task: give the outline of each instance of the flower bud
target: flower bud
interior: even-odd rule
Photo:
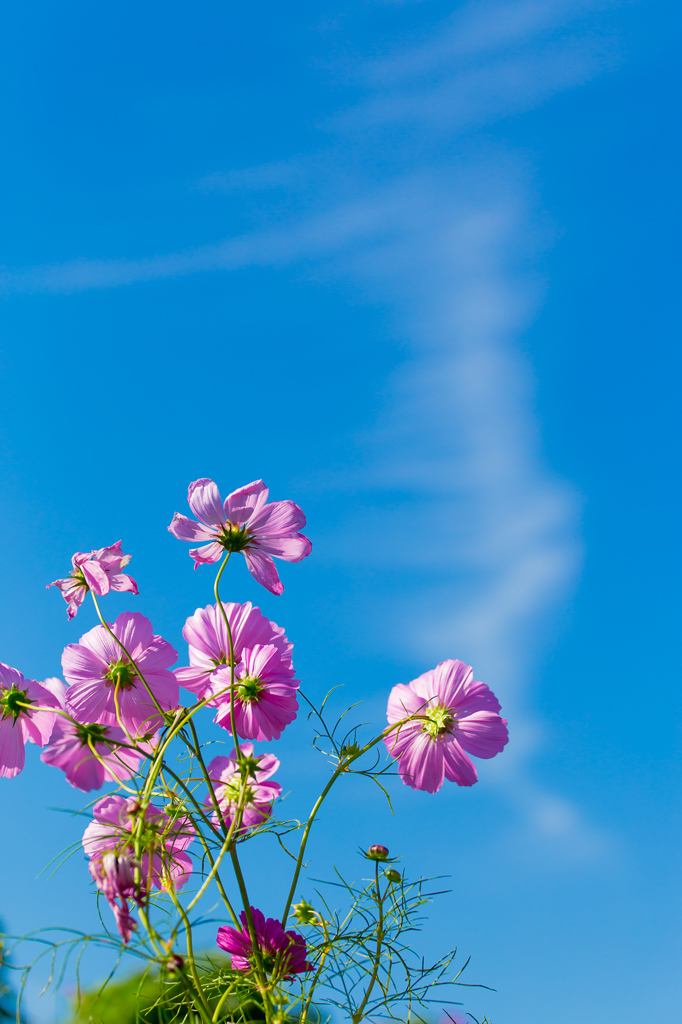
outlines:
[[[402,877],[400,873],[394,869],[390,869],[384,872],[384,873],[389,882],[394,883],[399,883]]]
[[[366,855],[371,859],[379,861],[384,861],[388,859],[389,851],[385,846],[379,845],[371,845]]]
[[[294,915],[298,924],[305,925],[319,925],[320,921],[319,916],[312,906],[303,899],[300,903],[293,906]]]
[[[183,970],[184,965],[184,961],[183,957],[177,954],[173,954],[167,962],[166,967],[168,973],[175,973]]]

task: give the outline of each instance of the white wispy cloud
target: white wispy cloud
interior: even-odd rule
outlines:
[[[460,61],[502,52],[506,54],[520,47],[524,49],[563,28],[575,29],[576,23],[602,9],[615,6],[613,0],[524,0],[516,3],[480,0],[462,6],[441,24],[438,30],[422,43],[405,49],[396,48],[392,53],[378,60],[366,62],[356,73],[373,84],[384,85],[431,75],[439,70],[450,74]]]
[[[485,767],[485,777],[503,790],[523,820],[524,843],[552,847],[561,858],[597,856],[609,848],[608,840],[567,799],[545,790],[534,777],[531,757],[544,741],[543,730],[528,708],[526,693],[544,623],[573,586],[582,560],[577,525],[580,498],[569,485],[553,476],[542,462],[537,426],[530,411],[532,384],[527,366],[513,343],[535,314],[541,295],[537,282],[521,269],[532,255],[532,219],[520,175],[496,178],[494,172],[473,202],[468,180],[480,181],[486,170],[470,166],[462,176],[435,175],[414,177],[392,191],[393,221],[403,226],[398,238],[369,238],[351,254],[340,255],[338,269],[391,306],[403,337],[410,340],[413,356],[395,377],[390,407],[364,442],[371,453],[361,469],[331,477],[326,484],[353,495],[355,514],[323,542],[341,564],[359,560],[385,571],[386,584],[375,579],[364,615],[371,647],[403,652],[425,668],[453,655],[467,660],[497,692],[512,723],[515,750]],[[395,580],[398,565],[404,582]]]

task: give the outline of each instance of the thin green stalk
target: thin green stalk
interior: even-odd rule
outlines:
[[[219,594],[219,582],[232,552],[228,551],[217,574],[214,585],[214,593],[218,607],[222,616],[227,630],[229,649],[229,658],[231,674],[230,693],[230,720],[232,733],[238,760],[242,759],[236,727],[235,704],[235,663],[233,638],[228,616],[225,610]]]
[[[227,999],[232,993],[231,987],[227,987],[225,991],[220,998],[217,1005],[212,1018],[213,1024],[218,1021],[223,1005]]]
[[[114,686],[114,694],[113,692],[114,699],[116,719],[119,726],[124,733],[128,741],[132,744],[134,741],[127,727],[122,718],[120,709],[119,692],[120,685],[118,679]]]
[[[263,965],[262,954],[255,927],[251,910],[251,906],[236,849],[232,847],[230,853],[242,900],[247,921],[247,925],[256,961],[260,985],[262,985],[261,994],[265,996],[265,989],[268,984]]]
[[[94,756],[102,765],[102,766],[114,776],[119,786],[129,793],[136,793],[135,789],[126,785],[122,780],[118,778],[110,765],[107,764],[97,750],[95,745],[89,736],[87,742],[89,748]],[[78,762],[79,764],[83,762]]]
[[[202,774],[206,783],[215,813],[224,833],[225,829],[223,816],[216,796],[214,787],[201,753],[201,747],[194,722],[190,720],[189,725],[194,743],[193,753],[199,763]]]
[[[78,724],[75,719],[70,716],[65,710],[57,707],[40,706],[28,701],[17,701],[17,706],[26,708],[36,712],[48,712],[62,715],[64,717],[74,724]]]
[[[211,1009],[204,993],[196,967],[193,946],[191,925],[185,911],[177,897],[173,889],[172,884],[170,884],[167,891],[178,912],[182,919],[185,926],[186,941],[187,947],[187,956],[191,973],[197,992],[199,999],[198,1008],[201,1015],[205,1020],[207,1024],[212,1024],[211,1017]]]
[[[240,804],[237,813],[233,819],[215,863],[204,882],[193,899],[188,906],[188,911],[192,909],[204,893],[216,873],[221,861],[233,842],[237,824],[241,825],[241,821],[243,814],[243,799],[240,794]],[[246,780],[244,780],[242,792],[245,794],[246,788]]]
[[[315,989],[322,973],[328,954],[330,946],[329,933],[327,925],[321,915],[318,915],[325,940],[319,966],[318,967],[312,981],[309,986],[308,994],[302,1009],[299,1024],[306,1024],[307,1020],[307,1016],[311,1005]]]
[[[383,898],[380,890],[379,879],[379,861],[375,862],[376,896],[378,908],[378,913],[376,950],[373,969],[369,984],[359,1008],[352,1015],[353,1024],[357,1024],[361,1021],[371,993],[378,976],[380,961],[381,948],[383,940]]]
[[[147,913],[141,905],[138,909],[139,915],[147,931],[151,943],[155,951],[160,958],[165,958],[165,952],[160,945],[155,931],[152,927]]]

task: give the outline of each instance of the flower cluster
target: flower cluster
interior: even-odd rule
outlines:
[[[192,872],[191,857],[185,852],[196,832],[187,817],[170,815],[151,804],[143,808],[137,799],[111,795],[98,800],[93,807],[94,820],[86,827],[82,841],[84,851],[90,859],[111,852],[128,856],[134,856],[135,840],[139,839],[143,851],[140,868],[142,881],[147,889],[178,889],[186,883]]]
[[[152,887],[161,890],[180,889],[192,874],[192,861],[186,850],[194,837],[195,831],[188,818],[183,816],[171,816],[149,803],[144,809],[136,799],[112,795],[97,801],[93,808],[94,820],[86,827],[82,840],[83,849],[89,860],[89,871],[96,885],[110,904],[122,939],[126,944],[137,926],[129,910],[128,900],[132,898],[138,906],[142,905]],[[140,852],[139,858],[135,860],[136,844]]]
[[[124,611],[111,623],[101,613],[98,599],[113,591],[139,594],[136,582],[122,571],[130,561],[120,543],[73,556],[71,574],[54,582],[66,601],[69,620],[74,618],[89,593],[100,622],[64,649],[61,661],[64,679],[33,680],[0,663],[0,776],[11,778],[23,770],[26,740],[42,746],[41,761],[62,771],[71,787],[88,793],[110,783],[116,789],[96,801],[81,841],[93,883],[110,907],[124,945],[145,925],[153,957],[169,971],[185,971],[185,959],[172,950],[181,926],[187,931],[187,961],[193,969],[189,915],[211,881],[216,883],[235,926],[220,926],[216,944],[230,955],[231,971],[247,977],[266,1007],[276,986],[315,969],[317,977],[329,952],[328,922],[304,900],[292,908],[312,821],[331,787],[360,758],[383,743],[404,785],[435,794],[446,780],[468,787],[478,780],[472,756],[488,759],[501,752],[508,740],[507,723],[492,691],[460,660],[447,660],[408,683],[394,685],[388,698],[387,727],[363,747],[353,731],[350,743],[335,743],[335,730],[322,726],[332,748],[333,773],[307,823],[274,821],[273,809],[283,790],[273,777],[281,765],[274,753],[256,751],[254,743],[276,741],[297,716],[300,683],[292,662],[293,646],[282,628],[251,603],[222,602],[218,585],[230,555],[241,552],[254,579],[274,596],[284,591],[273,558],[298,563],[311,552],[311,542],[300,532],[307,520],[293,501],[268,502],[269,492],[260,480],[234,491],[223,501],[214,481],[202,477],[189,485],[188,500],[196,521],[176,512],[168,529],[175,537],[202,545],[189,551],[196,567],[223,559],[214,584],[215,603],[196,609],[183,626],[189,664],[177,668],[178,653],[140,612]],[[303,836],[283,917],[275,920],[251,905],[238,859],[245,842],[263,831],[274,832],[287,853],[283,838],[301,827]],[[371,900],[394,899],[405,882],[386,846],[375,844],[364,854],[375,872]],[[232,738],[234,749],[205,763],[196,717],[204,708]],[[178,915],[164,937],[150,922],[151,907],[165,895]],[[237,917],[219,874],[231,860],[243,909]],[[303,934],[285,928],[292,912],[301,926],[319,929],[326,943],[309,949]],[[184,911],[178,895],[195,872],[193,895]],[[205,999],[198,1017],[219,1019]],[[182,758],[168,756],[173,742],[184,745]],[[197,971],[184,991],[200,992]],[[180,686],[193,697],[188,707],[180,704]],[[378,925],[377,958],[383,932]],[[358,1024],[363,1012],[350,1014]]]
[[[202,698],[216,680],[214,674],[227,666],[238,665],[243,661],[243,650],[265,645],[273,646],[278,650],[281,663],[286,668],[292,669],[292,654],[293,646],[287,639],[283,629],[265,617],[260,610],[249,602],[242,604],[222,602],[222,608],[216,604],[197,609],[186,621],[182,634],[188,645],[189,667],[175,669],[175,674],[181,686]]]

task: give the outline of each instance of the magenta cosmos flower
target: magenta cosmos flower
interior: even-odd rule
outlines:
[[[168,815],[153,805],[148,805],[142,830],[144,853],[140,859],[142,877],[147,888],[168,889],[170,883],[177,889],[186,883],[192,871],[191,859],[185,851],[194,837],[194,829],[187,819],[183,817],[172,820]],[[131,833],[140,810],[138,800],[113,795],[102,797],[93,807],[94,821],[89,824],[85,830],[82,841],[83,848],[88,858],[99,857],[110,852],[118,855],[132,856],[134,852]]]
[[[179,700],[178,681],[169,669],[177,659],[177,653],[169,643],[153,633],[152,623],[139,613],[123,612],[110,627],[114,635],[124,646],[144,677],[147,687],[116,641],[102,625],[98,625],[81,637],[78,644],[70,644],[63,650],[62,663],[65,676],[70,685],[66,697],[66,709],[81,723],[96,723],[109,726],[117,725],[115,694],[117,694],[122,724],[130,731],[136,733],[158,729],[164,722],[149,691],[150,689],[163,712],[175,708]]]
[[[54,724],[49,744],[40,755],[42,761],[63,771],[67,780],[73,787],[85,792],[101,788],[105,781],[118,782],[131,778],[137,771],[143,755],[122,745],[129,743],[122,729],[116,726],[106,726],[99,724],[80,724],[61,717]]]
[[[61,708],[61,702],[51,685],[54,681],[48,679],[42,685],[34,680],[27,679],[17,670],[0,662],[0,777],[13,778],[22,771],[25,761],[25,744],[27,740],[42,747],[49,741],[57,715],[49,710],[33,710],[32,705],[36,708]]]
[[[384,741],[390,754],[398,759],[400,775],[404,783],[414,788],[434,793],[440,789],[445,778],[462,786],[472,786],[477,780],[477,772],[466,752],[482,758],[491,758],[501,751],[508,740],[507,722],[499,716],[500,705],[493,693],[484,683],[473,681],[472,669],[459,660],[446,660],[407,685],[397,684],[389,695],[387,714],[390,725],[414,715],[419,717],[398,727],[387,736]]]
[[[128,900],[132,898],[139,907],[144,901],[146,894],[143,884],[138,884],[135,879],[137,863],[126,855],[118,856],[112,852],[107,852],[102,855],[92,857],[89,863],[89,871],[97,887],[104,895],[113,911],[118,929],[123,941],[127,944],[138,925],[130,913]]]
[[[176,538],[187,541],[210,542],[189,551],[197,569],[199,564],[216,562],[225,552],[243,552],[252,576],[273,594],[280,595],[284,589],[277,572],[272,555],[292,563],[300,561],[310,553],[312,545],[308,539],[298,531],[306,524],[306,519],[301,509],[291,500],[268,503],[269,492],[261,479],[232,492],[222,503],[216,484],[210,479],[202,478],[190,484],[188,491],[188,502],[199,523],[176,512],[168,529]]]
[[[269,741],[279,738],[283,729],[295,719],[298,708],[296,691],[301,683],[294,676],[294,672],[282,658],[280,650],[272,644],[254,646],[252,650],[245,648],[242,652],[242,661],[235,669],[235,722],[237,734],[244,739]],[[231,732],[231,667],[225,666],[219,668],[213,673],[210,686],[205,693],[205,700],[213,695],[208,703],[219,708],[213,721]]]
[[[307,949],[305,939],[295,931],[285,931],[280,921],[275,919],[265,919],[263,913],[258,909],[251,907],[251,913],[258,945],[262,954],[266,971],[276,977],[284,977],[312,970],[312,965],[306,961]],[[254,967],[254,949],[248,927],[246,911],[242,911],[240,917],[242,924],[241,930],[226,926],[219,927],[217,935],[217,945],[231,955],[231,965],[234,970],[249,971]]]
[[[268,781],[281,765],[279,761],[273,754],[264,754],[254,759],[252,744],[246,743],[241,746],[241,752],[246,761],[241,769],[234,749],[229,757],[221,756],[214,758],[208,766],[208,772],[225,825],[229,829],[236,815],[242,790],[242,769],[248,773],[241,833],[269,819],[274,801],[281,795],[281,786],[276,782]],[[213,801],[210,795],[205,800],[206,807],[213,808]],[[217,823],[217,816],[214,811],[213,821]]]
[[[219,668],[229,664],[229,640],[224,619],[218,605],[214,604],[196,610],[193,616],[188,618],[183,629],[183,635],[189,646],[190,667],[175,669],[175,674],[182,686],[201,698],[211,685],[213,673]],[[229,622],[232,636],[234,661],[235,665],[241,662],[244,648],[252,648],[257,644],[275,646],[280,653],[280,661],[288,668],[292,668],[291,655],[293,647],[284,634],[284,630],[266,618],[257,607],[250,604],[222,603]]]
[[[123,555],[120,541],[113,545],[89,552],[76,552],[72,558],[73,568],[67,578],[54,581],[47,587],[58,586],[67,604],[67,613],[69,620],[75,616],[87,593],[91,589],[97,596],[104,596],[111,590],[122,592],[126,591],[138,594],[137,584],[129,575],[121,573],[121,569],[125,567],[131,559],[131,555]]]

